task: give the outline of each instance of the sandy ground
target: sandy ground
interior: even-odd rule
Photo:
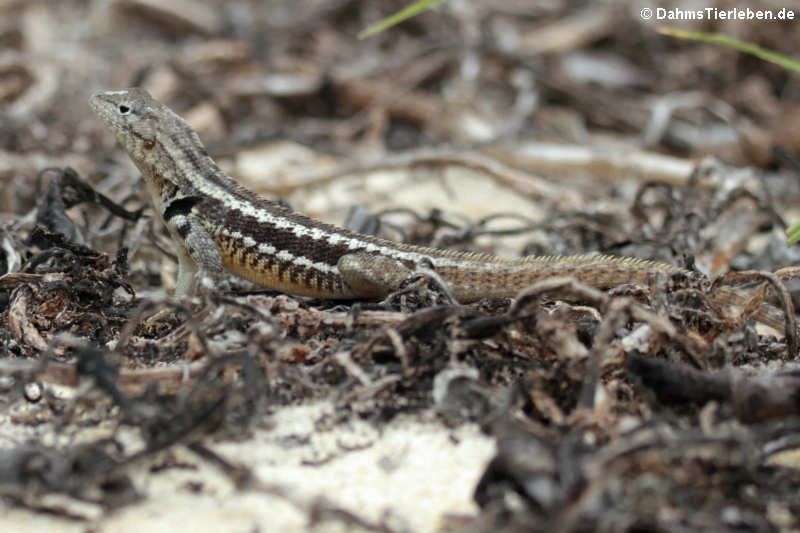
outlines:
[[[476,484],[495,450],[494,439],[485,437],[474,424],[448,429],[431,414],[405,415],[398,417],[379,432],[365,422],[355,421],[327,430],[318,429],[318,423],[331,413],[331,404],[320,403],[315,405],[283,408],[268,419],[270,427],[257,429],[244,441],[211,444],[211,448],[227,459],[251,467],[260,480],[284,488],[292,501],[258,491],[237,491],[219,470],[186,450],[174,451],[172,459],[180,467],[132,476],[144,500],[106,516],[100,516],[88,521],[69,520],[18,508],[6,508],[0,521],[0,531],[31,532],[49,531],[68,532],[149,532],[186,530],[197,532],[305,531],[309,529],[309,515],[297,502],[309,503],[320,497],[373,523],[384,522],[398,530],[420,532],[436,530],[447,515],[469,515],[478,511],[471,497]],[[339,521],[318,524],[315,530],[326,531],[354,530]]]

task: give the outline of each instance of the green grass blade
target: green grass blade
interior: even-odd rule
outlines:
[[[789,247],[790,246],[800,242],[800,221],[791,226],[786,232]]]
[[[404,9],[384,19],[362,31],[358,35],[358,39],[363,39],[380,32],[409,18],[421,12],[430,8],[435,5],[445,0],[418,0],[418,1]]]
[[[800,62],[792,59],[784,55],[758,46],[747,42],[736,40],[721,34],[713,34],[701,32],[681,30],[674,28],[663,28],[658,31],[662,34],[671,36],[682,39],[695,40],[716,44],[732,48],[742,52],[750,54],[764,60],[777,64],[786,69],[800,74]]]

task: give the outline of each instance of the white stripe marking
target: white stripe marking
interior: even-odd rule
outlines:
[[[223,231],[223,233],[230,238],[240,241],[247,248],[256,247],[259,253],[265,255],[275,257],[280,260],[298,266],[300,266],[327,273],[339,274],[338,269],[334,266],[329,265],[325,263],[314,262],[305,257],[300,256],[296,256],[285,250],[278,251],[275,247],[267,243],[257,243],[252,237],[244,235],[238,231]]]

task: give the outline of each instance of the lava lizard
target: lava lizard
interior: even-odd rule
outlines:
[[[394,242],[350,231],[313,219],[245,189],[216,165],[193,130],[183,119],[140,87],[96,93],[88,100],[95,113],[112,130],[142,174],[154,206],[176,244],[180,268],[175,293],[177,297],[193,294],[198,280],[211,286],[225,270],[259,285],[286,293],[330,299],[379,299],[397,289],[422,261],[427,261],[447,284],[458,302],[466,303],[489,297],[513,297],[523,288],[552,277],[569,277],[601,290],[627,283],[650,285],[660,276],[691,273],[671,265],[633,258],[601,255],[541,256],[507,259],[487,254],[444,250]],[[730,287],[718,287],[710,297],[719,304],[744,306],[748,296]],[[771,306],[761,306],[755,318],[782,330],[783,321]]]

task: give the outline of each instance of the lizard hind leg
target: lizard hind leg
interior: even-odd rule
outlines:
[[[343,255],[337,262],[337,267],[342,278],[357,298],[379,299],[383,298],[398,288],[402,282],[413,273],[410,269],[400,262],[389,257],[361,252]]]

